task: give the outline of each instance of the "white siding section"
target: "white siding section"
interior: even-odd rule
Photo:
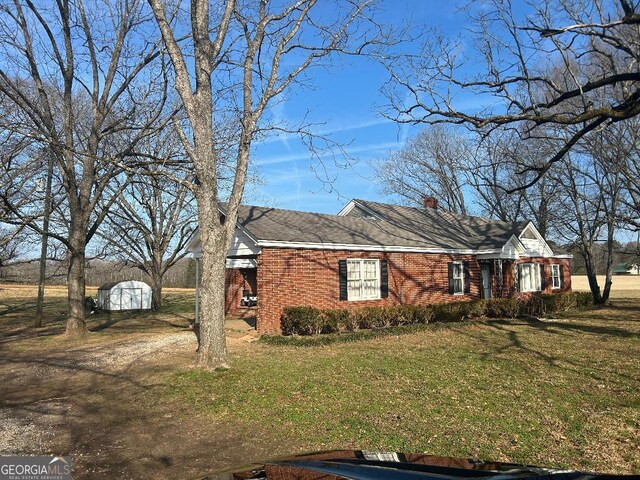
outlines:
[[[543,256],[545,252],[545,246],[543,242],[537,239],[522,238],[521,240],[524,245],[526,249],[526,256]]]
[[[240,229],[236,227],[234,234],[227,256],[243,256],[256,255],[260,253],[260,247],[245,233]],[[199,231],[198,230],[187,246],[187,251],[192,254],[194,258],[201,258],[202,250]]]
[[[235,256],[256,255],[260,253],[260,249],[251,238],[250,238],[243,232],[240,229],[236,228],[234,234],[228,254],[230,256]]]

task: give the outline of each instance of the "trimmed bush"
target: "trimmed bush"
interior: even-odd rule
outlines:
[[[281,326],[283,334],[288,335],[294,334],[307,335],[316,335],[321,333],[325,327],[325,319],[320,309],[306,306],[288,307],[284,309],[281,319]]]
[[[479,300],[468,302],[468,318],[479,318],[487,316],[487,311],[488,305],[487,300]]]
[[[488,317],[493,318],[515,318],[524,313],[536,316],[566,311],[572,309],[585,307],[592,304],[591,294],[587,292],[568,292],[548,295],[536,295],[525,298],[494,298],[486,300],[465,301],[418,306],[410,305],[367,307],[356,309],[330,309],[324,310],[306,306],[284,308],[281,320],[281,326],[283,335],[317,335],[321,333],[338,333],[357,332],[361,329],[387,329],[391,327],[422,324],[428,324],[432,322],[454,322],[474,318]]]
[[[348,310],[324,310],[325,320],[325,327],[326,333],[342,333],[352,331],[350,317]]]
[[[587,307],[593,304],[593,299],[590,292],[566,292],[562,293],[543,296],[547,313],[563,312],[578,308],[582,308]]]
[[[434,312],[431,306],[400,305],[395,307],[397,314],[396,321],[398,326],[416,324],[428,324],[434,319]]]
[[[523,307],[522,302],[519,298],[513,297],[507,298],[492,298],[487,300],[486,311],[486,315],[491,318],[516,318],[522,311]]]
[[[587,307],[593,305],[593,295],[589,292],[572,292],[576,299],[576,307],[581,308]]]

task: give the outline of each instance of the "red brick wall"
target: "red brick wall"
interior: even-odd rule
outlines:
[[[263,248],[258,258],[258,315],[257,324],[259,332],[278,332],[280,328],[280,316],[285,306],[307,305],[322,308],[356,308],[364,306],[403,304],[423,304],[464,300],[480,298],[480,266],[473,256],[463,255],[396,253],[338,251]],[[360,301],[339,301],[338,260],[351,258],[372,258],[388,260],[389,286],[389,296],[385,299]],[[470,293],[466,295],[452,295],[448,293],[448,263],[455,260],[469,261]]]
[[[225,313],[230,314],[236,314],[240,304],[245,283],[244,278],[240,269],[229,269],[226,270],[225,281],[226,286],[225,307]]]

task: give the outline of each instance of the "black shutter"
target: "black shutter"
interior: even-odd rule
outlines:
[[[348,295],[347,284],[347,260],[339,260],[339,298],[342,302],[342,300],[347,300]]]
[[[464,293],[469,295],[470,291],[470,279],[469,266],[469,262],[463,262],[464,287]]]
[[[545,267],[545,265],[544,264],[540,264],[540,269],[541,287],[541,291],[544,291],[546,287]]]
[[[448,282],[449,294],[454,294],[453,270],[453,262],[449,262],[448,265]]]
[[[560,288],[563,289],[564,287],[564,278],[563,265],[559,265],[559,270],[560,284]]]
[[[381,298],[388,298],[388,260],[380,260],[380,290]]]
[[[520,292],[521,288],[520,284],[521,276],[522,276],[521,269],[522,265],[517,263],[515,271],[515,288],[517,292]]]

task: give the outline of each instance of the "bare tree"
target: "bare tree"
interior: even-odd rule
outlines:
[[[12,116],[3,122],[14,132],[42,145],[53,157],[55,174],[59,177],[66,198],[60,207],[67,210],[61,218],[67,224],[65,233],[49,232],[50,237],[67,246],[69,311],[66,332],[72,336],[86,333],[84,309],[86,247],[117,197],[118,188],[106,199],[107,187],[122,171],[120,164],[132,155],[138,142],[162,120],[166,102],[165,77],[161,68],[159,43],[149,37],[151,16],[143,0],[84,0],[37,3],[27,0],[14,0],[0,5],[0,93],[12,107]],[[8,203],[14,223],[27,223],[35,231],[43,235],[42,225],[32,221],[29,212]]]
[[[185,247],[192,235],[196,224],[196,212],[192,200],[191,192],[184,186],[167,179],[165,175],[148,171],[148,175],[139,175],[131,179],[124,191],[120,192],[117,200],[98,234],[107,245],[107,250],[126,265],[136,266],[149,277],[152,289],[152,308],[158,310],[162,304],[162,295],[163,279],[168,270],[187,255]]]
[[[612,272],[619,244],[616,240],[618,229],[623,225],[621,213],[627,193],[624,188],[624,176],[621,166],[625,165],[637,143],[628,140],[636,135],[628,130],[635,127],[633,122],[620,122],[613,126],[597,131],[580,142],[573,153],[561,163],[563,168],[556,171],[562,186],[562,214],[558,216],[556,223],[560,232],[583,259],[590,288],[595,303],[608,303],[612,281]],[[598,271],[598,251],[604,252],[603,271]],[[605,280],[602,290],[597,277],[598,274],[604,274]]]
[[[23,253],[22,248],[24,244],[24,238],[25,234],[24,230],[18,227],[15,227],[11,229],[0,226],[0,278],[4,278],[3,273],[6,267],[8,267],[18,260]]]
[[[558,181],[552,177],[542,179],[534,186],[526,190],[517,188],[527,182],[532,173],[519,176],[516,172],[531,162],[545,149],[549,150],[548,142],[539,139],[526,141],[509,131],[498,132],[490,137],[484,138],[464,130],[460,131],[450,126],[434,125],[423,131],[398,152],[394,153],[376,167],[377,176],[382,184],[384,193],[395,193],[410,203],[421,205],[423,194],[435,195],[446,210],[463,215],[475,211],[487,217],[494,218],[507,222],[514,222],[528,219],[533,221],[544,236],[553,216],[553,205],[557,197]]]
[[[198,219],[202,244],[202,282],[198,364],[208,368],[228,365],[224,325],[224,299],[225,257],[236,225],[238,209],[243,195],[252,143],[257,133],[269,128],[283,128],[269,123],[265,114],[267,107],[287,92],[292,85],[306,80],[309,69],[335,52],[366,54],[387,39],[381,25],[365,21],[372,2],[351,0],[337,3],[329,10],[319,11],[316,0],[299,0],[282,2],[227,0],[220,3],[218,8],[211,9],[209,0],[192,0],[187,20],[183,24],[180,9],[171,9],[170,3],[162,0],[149,0],[172,63],[175,76],[175,87],[183,103],[188,120],[181,127],[181,138],[194,167],[195,181],[190,184],[198,204]],[[222,216],[219,212],[220,200],[218,169],[219,155],[214,145],[215,134],[219,124],[230,120],[237,126],[232,187]],[[180,32],[190,29],[186,42],[180,42]]]
[[[383,186],[383,192],[389,194],[397,194],[406,202],[421,205],[424,194],[436,197],[444,209],[451,212],[466,215],[467,210],[463,188],[466,184],[466,167],[473,152],[468,138],[460,134],[453,129],[439,125],[425,129],[398,151],[392,154],[380,164],[375,165],[377,179]]]
[[[508,126],[524,137],[536,138],[550,125],[571,127],[571,132],[551,155],[523,167],[519,172],[534,172],[530,179],[518,188],[525,188],[537,182],[553,164],[561,159],[584,137],[602,127],[637,116],[640,112],[640,4],[631,0],[543,0],[539,2],[520,2],[519,9],[514,8],[512,0],[490,0],[470,3],[467,10],[472,28],[471,38],[464,38],[477,49],[467,57],[459,42],[437,33],[433,34],[421,55],[410,56],[402,66],[396,61],[389,67],[392,77],[385,91],[391,103],[392,116],[401,122],[450,123],[464,124],[489,134],[497,128]],[[472,108],[460,107],[471,95],[474,100]],[[481,66],[474,70],[475,58],[483,59]],[[515,13],[525,9],[525,14]]]

